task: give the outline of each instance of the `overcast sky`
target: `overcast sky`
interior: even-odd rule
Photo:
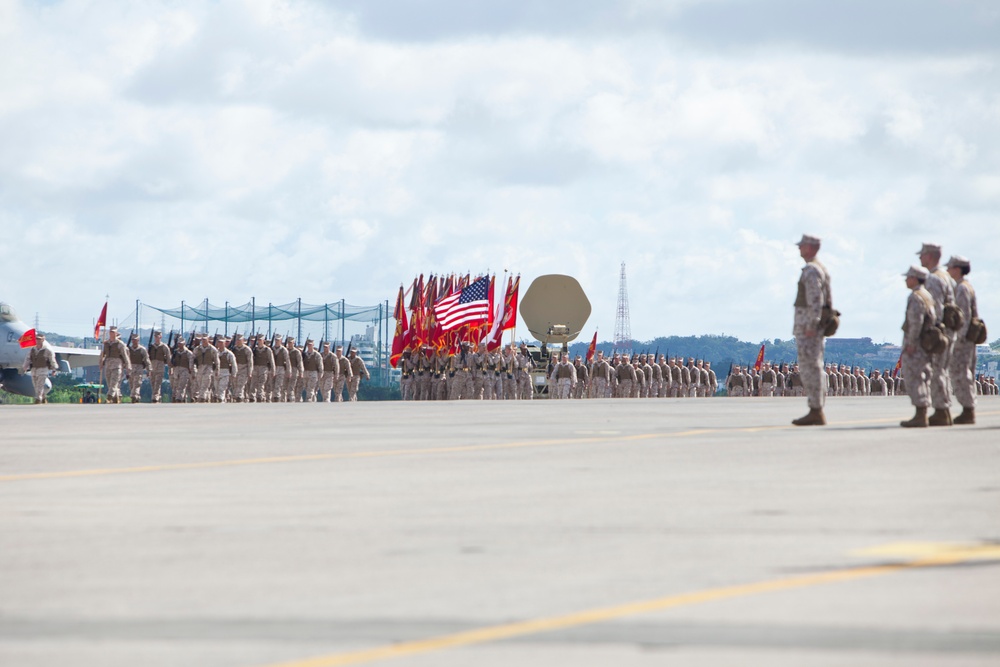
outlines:
[[[584,337],[613,338],[620,264],[626,262],[633,337],[727,333],[752,341],[790,337],[795,286],[801,263],[794,243],[804,231],[824,238],[821,256],[832,273],[835,306],[844,313],[840,335],[898,342],[907,292],[901,276],[924,240],[971,258],[983,318],[1000,327],[1000,4],[989,0],[687,0],[471,2],[467,0],[261,1],[23,2],[0,0],[0,296],[29,321],[39,311],[42,329],[83,336],[109,293],[112,317],[124,318],[139,300],[164,308],[209,298],[213,303],[336,301],[365,306],[389,299],[418,272],[521,272],[522,292],[537,275],[565,272],[578,278],[594,305]]]

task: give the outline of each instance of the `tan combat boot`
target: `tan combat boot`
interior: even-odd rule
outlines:
[[[792,424],[797,426],[824,425],[826,424],[825,416],[822,409],[818,409],[810,408],[809,413],[802,417],[792,421]]]
[[[928,421],[929,426],[950,426],[953,422],[949,409],[945,408],[946,409],[935,409],[934,413],[930,417]]]
[[[902,421],[900,425],[907,428],[914,427],[928,427],[927,407],[917,407],[916,412],[913,418],[907,421]]]
[[[955,424],[975,424],[975,408],[969,407],[964,407],[962,413],[952,421]]]

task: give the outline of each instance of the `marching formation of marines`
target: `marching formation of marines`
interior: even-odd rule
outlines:
[[[356,402],[361,379],[370,380],[370,373],[356,350],[350,349],[346,356],[339,345],[332,350],[329,341],[316,350],[313,339],[307,339],[302,347],[296,346],[294,337],[254,335],[248,341],[242,334],[226,337],[191,334],[190,341],[181,335],[171,335],[169,344],[162,339],[162,332],[154,330],[147,348],[141,345],[138,335],[133,333],[127,347],[118,336],[117,327],[110,327],[101,351],[100,366],[108,387],[107,403],[121,403],[121,379],[127,374],[132,403],[141,402],[141,385],[148,374],[151,387],[151,403],[161,403],[163,378],[169,378],[173,403],[194,402],[343,402],[346,389],[347,400]]]
[[[691,358],[686,361],[655,354],[613,355],[608,359],[599,350],[589,362],[577,355],[571,362],[567,353],[544,354],[535,359],[524,342],[520,346],[506,345],[502,350],[490,351],[481,345],[463,342],[455,353],[427,346],[416,356],[409,350],[403,351],[400,366],[402,399],[408,400],[531,400],[536,393],[536,376],[551,399],[701,397],[714,396],[718,388],[716,376],[709,363]]]

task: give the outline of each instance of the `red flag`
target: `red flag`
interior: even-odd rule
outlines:
[[[902,351],[898,360],[892,373],[892,378],[895,379],[900,371],[901,369]]]
[[[108,304],[107,301],[103,307],[99,317],[95,326],[94,336],[95,340],[99,340],[100,336],[100,329],[106,325],[107,308]]]
[[[406,310],[404,302],[404,292],[402,284],[399,289],[394,315],[397,322],[390,358],[390,365],[394,368],[396,368],[401,357],[403,349],[405,349],[405,340],[408,327],[406,316]]]
[[[505,297],[504,318],[501,328],[505,330],[516,328],[517,312],[517,306],[520,276],[515,279],[509,279],[507,290]]]
[[[765,350],[765,344],[762,344],[755,363],[753,368],[757,371],[760,371],[764,360]]]
[[[597,337],[597,332],[595,329],[595,333],[589,347],[587,352],[586,359],[588,363],[592,361],[596,353]]]
[[[21,348],[26,348],[35,346],[37,342],[36,333],[36,329],[28,329],[19,339],[19,343]]]

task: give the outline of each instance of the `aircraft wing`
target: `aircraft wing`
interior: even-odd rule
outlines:
[[[71,368],[78,368],[99,365],[100,350],[48,345],[56,355],[58,360],[67,362]]]

